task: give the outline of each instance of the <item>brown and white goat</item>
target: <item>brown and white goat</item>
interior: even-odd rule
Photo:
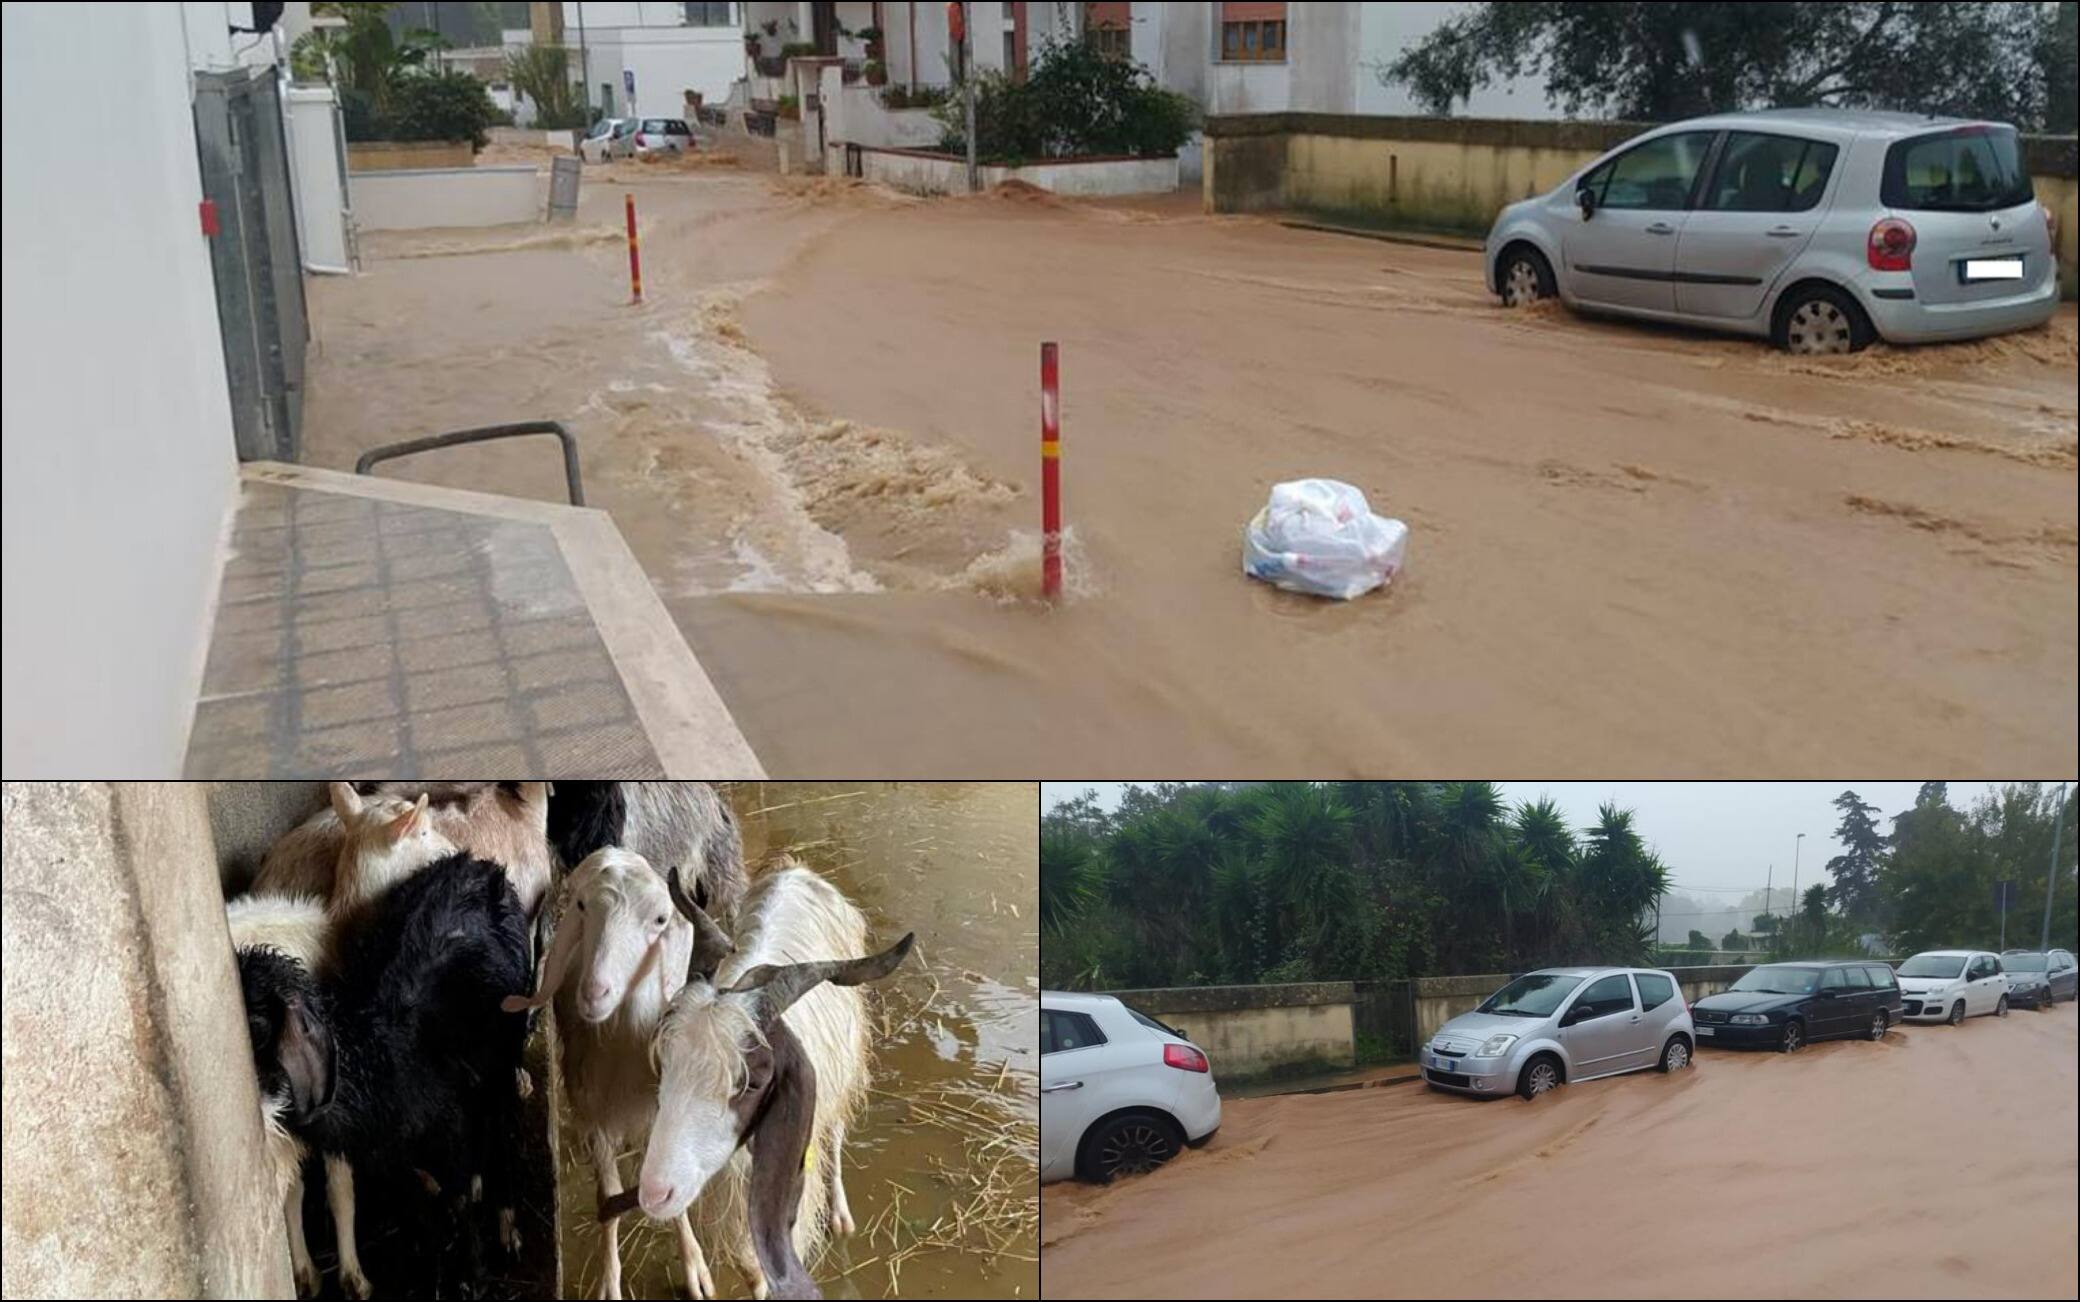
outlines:
[[[726,1242],[759,1297],[820,1297],[809,1268],[832,1230],[847,1234],[854,1228],[841,1179],[844,1136],[866,1098],[870,1069],[869,1029],[862,984],[891,974],[913,945],[914,933],[868,957],[866,918],[836,887],[790,858],[755,881],[741,906],[734,952],[710,943],[712,923],[672,879],[673,903],[703,938],[691,956],[686,982],[673,998],[655,1036],[659,1075],[657,1113],[644,1158],[636,1203],[654,1220],[681,1218],[698,1201],[702,1221]]]

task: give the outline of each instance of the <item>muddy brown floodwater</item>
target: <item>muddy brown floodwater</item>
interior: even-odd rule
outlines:
[[[785,851],[825,874],[865,911],[877,944],[914,929],[918,955],[875,990],[876,1062],[869,1105],[846,1142],[846,1188],[858,1231],[811,1266],[826,1297],[1033,1297],[1037,1295],[1037,934],[1030,908],[1037,892],[1037,792],[1032,783],[738,783],[724,789],[743,827],[747,862],[754,871]],[[567,1132],[561,1186],[567,1295],[596,1297],[600,1278],[592,1171]],[[623,1221],[624,1296],[685,1297],[673,1232],[634,1215]],[[749,1296],[725,1253],[708,1253],[723,1296]],[[632,1177],[640,1152],[624,1159],[624,1178]]]
[[[1651,1071],[1566,1087],[1542,1101],[1464,1099],[1408,1085],[1336,1094],[1229,1100],[1215,1141],[1148,1176],[1105,1188],[1061,1183],[1044,1191],[1042,1244],[1047,1297],[1116,1297],[2074,1297],[2080,1271],[2080,1104],[2076,1104],[2077,1008],[2064,1003],[2051,1010],[1894,1031],[1880,1042],[1834,1041],[1791,1055],[1706,1049],[1693,1068],[1665,1076]]]
[[[591,501],[610,510],[769,772],[1008,776],[1071,770],[1094,777],[1197,771],[1316,777],[1481,769],[1499,755],[1552,778],[1624,771],[1825,776],[1866,766],[1952,772],[2069,768],[2080,758],[2080,493],[2076,493],[2076,319],[2070,303],[2046,329],[1975,343],[1792,360],[1757,342],[1495,306],[1474,257],[1200,214],[1195,195],[1102,204],[1013,191],[927,201],[833,178],[787,179],[729,165],[590,173],[573,228],[379,234],[363,276],[315,282],[307,444],[314,462],[345,467],[368,444],[446,428],[553,415],[582,439]],[[1412,528],[1408,570],[1390,592],[1339,604],[1280,593],[1239,574],[1239,533],[1274,481],[1302,476],[1342,477]],[[1060,341],[1069,600],[1037,605],[1037,358],[1042,339]],[[547,444],[462,450],[385,470],[458,485],[558,498],[557,459]],[[636,195],[647,302],[631,308],[617,225],[622,193]]]

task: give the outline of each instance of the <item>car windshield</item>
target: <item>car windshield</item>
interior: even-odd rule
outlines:
[[[2002,963],[2010,971],[2018,971],[2041,972],[2047,969],[2046,957],[2043,953],[2003,954]]]
[[[1980,212],[2015,207],[2034,198],[2031,179],[2022,162],[2017,134],[2011,127],[1973,126],[1898,141],[1888,149],[1881,184],[1881,198],[1888,207],[1918,210]]]
[[[603,119],[593,125],[588,134],[587,139],[596,139],[607,135],[615,128],[616,124],[612,119]]]
[[[1955,955],[1918,955],[1901,964],[1897,973],[1899,977],[1941,978],[1946,979],[1958,977],[1962,972],[1966,961],[1964,957]]]
[[[1819,971],[1813,968],[1771,965],[1756,968],[1745,974],[1730,987],[1730,991],[1743,992],[1787,994],[1809,994],[1816,988],[1819,978]]]
[[[1515,980],[1480,1005],[1475,1011],[1501,1015],[1539,1018],[1551,1016],[1565,999],[1583,981],[1582,977],[1560,974],[1532,974]]]

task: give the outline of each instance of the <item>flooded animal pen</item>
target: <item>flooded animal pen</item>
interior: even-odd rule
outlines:
[[[788,853],[833,883],[865,912],[875,947],[914,930],[917,952],[868,995],[874,1053],[868,1104],[847,1137],[845,1182],[856,1232],[832,1237],[822,1258],[808,1264],[828,1297],[1037,1297],[1037,977],[1035,787],[1026,783],[753,783],[724,784],[723,793],[741,826],[746,866],[754,877]],[[566,1115],[559,1178],[566,1296],[597,1296],[603,1274],[593,1171]],[[672,1227],[632,1214],[621,1219],[622,1294],[631,1297],[685,1296],[677,1241]],[[710,1244],[709,1258],[720,1294],[749,1296],[748,1287],[723,1252]],[[624,1173],[642,1159],[640,1145],[622,1149]]]

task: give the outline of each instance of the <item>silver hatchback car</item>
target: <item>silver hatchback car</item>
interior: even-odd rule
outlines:
[[[1557,294],[1567,305],[1763,336],[1794,353],[1850,353],[1875,339],[1910,343],[1969,338],[2036,326],[2053,316],[2059,299],[2051,211],[2036,200],[2015,127],[2001,124],[1867,111],[1800,109],[1709,116],[1656,128],[1603,155],[1548,193],[1504,207],[1486,239],[1485,258],[1489,287],[1511,306]]]
[[[1691,1064],[1695,1041],[1692,1019],[1677,980],[1667,971],[1628,968],[1568,967],[1539,970],[1513,980],[1469,1013],[1450,1019],[1425,1045],[1420,1056],[1424,1078],[1432,1088],[1476,1095],[1518,1094],[1530,1100],[1562,1084],[1653,1067],[1666,1072]]]

